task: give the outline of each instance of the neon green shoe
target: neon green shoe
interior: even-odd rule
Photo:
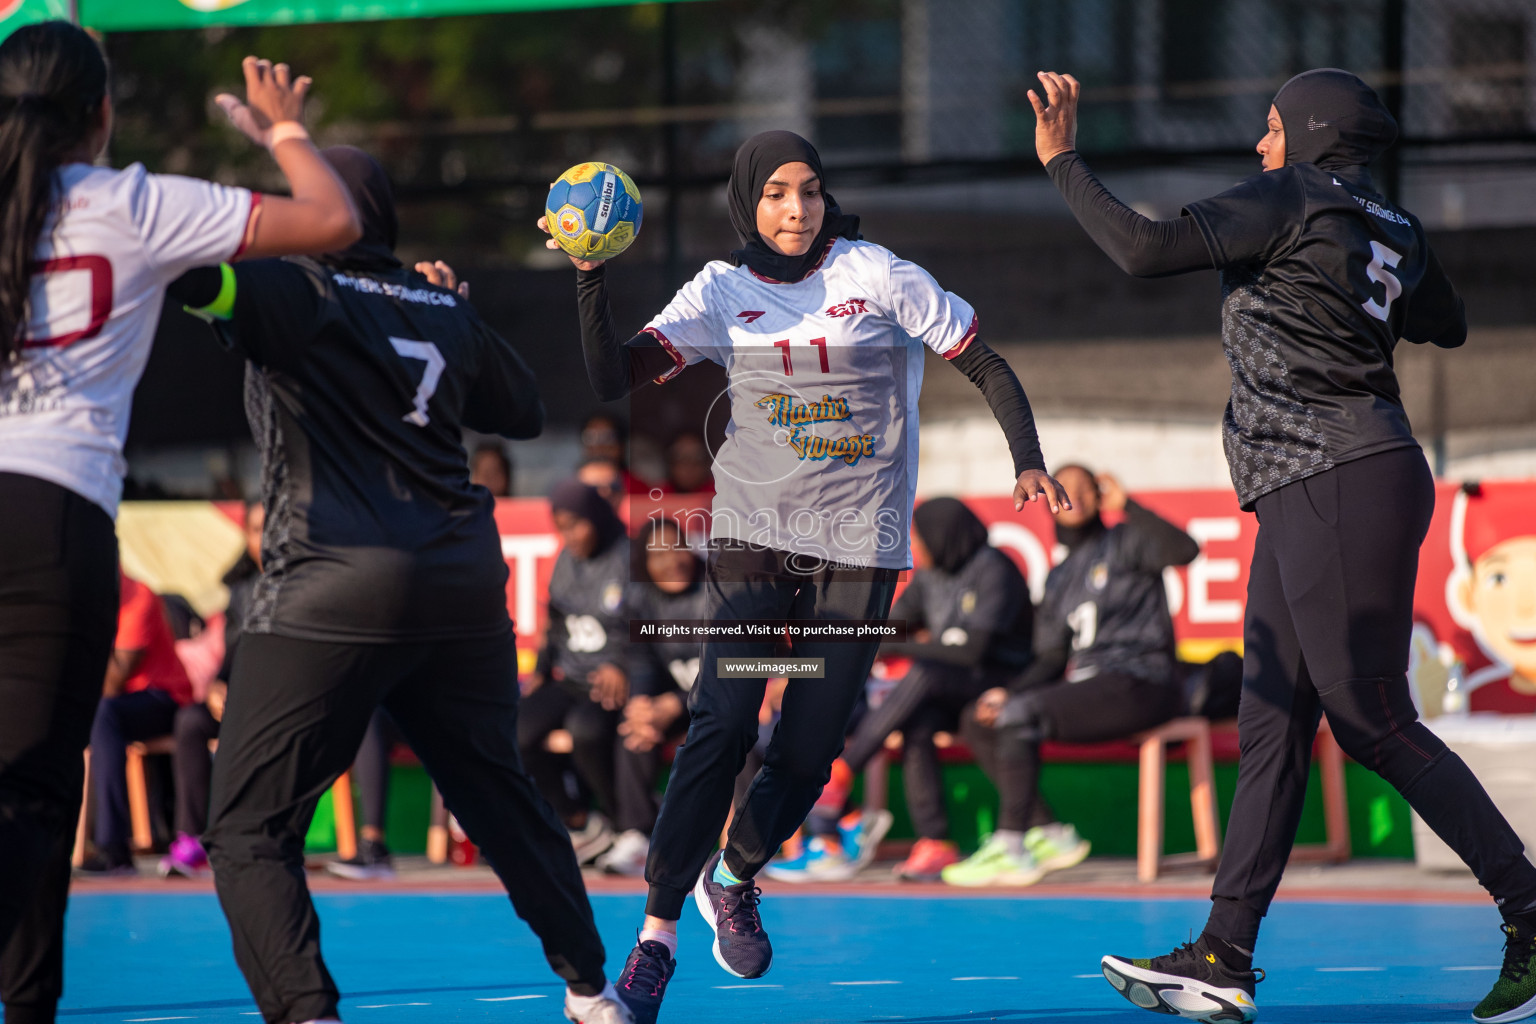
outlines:
[[[994,835],[988,838],[976,853],[961,862],[944,867],[940,875],[946,884],[963,887],[1021,886],[1034,885],[1045,873],[1026,850],[1022,856],[1010,853],[1006,843]]]
[[[1072,824],[1054,823],[1046,826],[1038,826],[1027,831],[1024,836],[1024,845],[1042,872],[1048,873],[1076,866],[1087,857],[1091,849],[1091,843],[1080,836]]]
[[[1503,966],[1491,992],[1473,1011],[1473,1019],[1481,1024],[1505,1024],[1536,1016],[1536,930],[1522,929],[1511,923],[1503,923],[1500,928],[1506,933],[1505,953]]]

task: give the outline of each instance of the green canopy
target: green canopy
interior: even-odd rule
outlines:
[[[104,32],[132,30],[193,28],[229,25],[269,25],[462,15],[484,13],[635,4],[646,0],[75,0],[81,25]],[[70,0],[0,0],[0,38],[25,23],[70,15]]]

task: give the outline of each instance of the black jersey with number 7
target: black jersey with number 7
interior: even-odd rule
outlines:
[[[1464,340],[1464,306],[1431,251],[1418,220],[1374,192],[1361,168],[1327,171],[1310,163],[1298,163],[1248,178],[1230,190],[1186,207],[1202,232],[1223,282],[1223,344],[1234,375],[1224,423],[1224,445],[1242,507],[1250,509],[1260,496],[1296,480],[1370,454],[1415,445],[1392,364],[1397,339],[1455,345]]]
[[[252,600],[245,630],[307,639],[356,642],[399,642],[492,636],[508,629],[505,589],[507,576],[489,492],[470,483],[462,428],[521,439],[538,435],[545,415],[532,372],[512,346],[483,323],[468,302],[403,267],[380,271],[339,270],[304,258],[236,263],[234,315],[219,330],[247,358],[246,409],[262,459],[262,491],[267,510],[263,573]]]

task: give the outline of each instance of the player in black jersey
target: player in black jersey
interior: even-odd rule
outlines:
[[[489,492],[470,483],[462,429],[523,439],[540,433],[544,413],[533,375],[515,349],[483,323],[464,297],[404,268],[393,254],[397,220],[383,168],[361,151],[343,147],[324,151],[349,186],[365,228],[358,244],[315,260],[262,261],[201,271],[178,287],[178,297],[212,315],[220,335],[248,359],[246,407],[262,458],[264,559],[238,650],[213,778],[207,846],[239,963],[268,1024],[337,1019],[338,991],[319,954],[319,924],[303,878],[303,839],[319,798],[351,763],[375,707],[385,707],[511,895],[514,907],[540,937],[550,965],[567,983],[566,1016],[593,1024],[627,1024],[630,1018],[604,981],[604,954],[568,837],[518,758],[516,652],[505,603],[506,572]]]
[[[1033,92],[1039,156],[1080,222],[1121,268],[1142,277],[1216,268],[1222,273],[1224,344],[1234,377],[1223,429],[1228,460],[1240,502],[1260,519],[1246,607],[1240,774],[1208,924],[1199,940],[1151,961],[1104,957],[1103,972],[1117,990],[1141,1007],[1200,1020],[1250,1020],[1255,1016],[1252,948],[1294,842],[1317,724],[1324,711],[1343,750],[1387,779],[1473,870],[1501,908],[1507,941],[1501,978],[1473,1015],[1479,1021],[1514,1021],[1536,1014],[1536,873],[1515,834],[1465,764],[1417,719],[1406,677],[1418,552],[1434,510],[1432,479],[1404,412],[1391,355],[1399,337],[1452,349],[1467,338],[1464,307],[1413,217],[1376,191],[1366,165],[1396,140],[1397,124],[1372,90],[1349,72],[1323,68],[1295,76],[1276,93],[1258,150],[1264,171],[1166,221],[1150,221],[1124,206],[1096,180],[1074,148],[1078,82],[1043,71],[1044,101]]]

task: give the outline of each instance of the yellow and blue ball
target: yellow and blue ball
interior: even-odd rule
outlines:
[[[567,169],[552,185],[546,203],[547,222],[551,235],[567,255],[584,260],[605,260],[620,254],[633,242],[641,227],[642,207],[640,192],[631,179],[619,168],[606,163],[586,162]]]

